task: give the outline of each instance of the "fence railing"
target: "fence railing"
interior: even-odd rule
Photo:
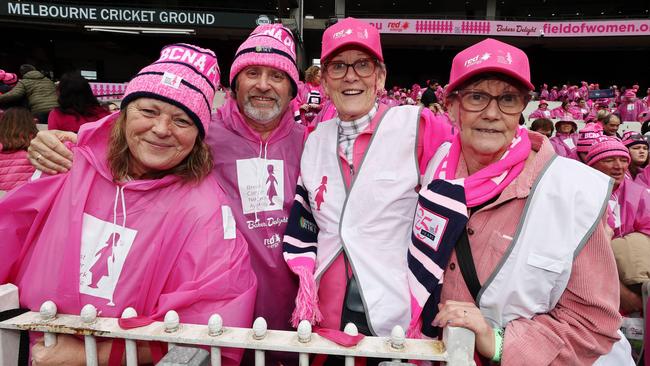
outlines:
[[[91,305],[86,305],[78,315],[57,314],[55,303],[47,300],[38,312],[28,312],[13,318],[0,322],[0,335],[21,330],[44,332],[45,347],[56,345],[56,334],[70,334],[84,337],[87,365],[97,365],[97,352],[96,337],[126,339],[126,365],[137,365],[137,349],[135,341],[155,341],[168,343],[171,351],[175,345],[208,346],[211,350],[209,357],[212,365],[221,365],[221,348],[239,348],[255,350],[255,365],[264,365],[265,351],[277,351],[298,353],[300,366],[309,365],[309,354],[344,355],[346,365],[354,365],[354,357],[369,357],[395,360],[425,360],[446,362],[450,366],[464,366],[473,365],[474,343],[474,333],[464,328],[448,327],[444,329],[442,341],[405,338],[403,329],[398,326],[394,328],[390,337],[365,337],[354,347],[343,347],[312,332],[311,325],[304,320],[295,331],[268,330],[264,318],[257,318],[251,328],[224,327],[220,315],[212,315],[208,325],[181,324],[177,313],[173,310],[167,313],[163,322],[157,322],[134,329],[122,329],[118,324],[118,319],[98,317],[96,309]],[[351,323],[344,328],[346,333],[356,336],[357,328]],[[137,316],[133,308],[128,308],[122,313],[123,318]],[[13,350],[4,350],[0,346],[0,353]]]

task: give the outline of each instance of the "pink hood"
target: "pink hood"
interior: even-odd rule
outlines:
[[[256,280],[251,268],[245,240],[232,224],[233,218],[227,214],[229,203],[224,193],[212,176],[197,184],[183,184],[175,175],[156,180],[135,180],[120,184],[114,183],[105,159],[110,129],[119,114],[112,114],[99,121],[82,125],[77,146],[73,148],[74,162],[70,172],[33,181],[7,194],[0,203],[0,211],[6,213],[0,223],[0,253],[0,283],[13,282],[19,286],[21,306],[37,311],[44,300],[55,300],[60,313],[78,314],[84,304],[93,304],[103,316],[118,317],[126,307],[134,307],[139,315],[161,320],[171,308],[179,313],[181,322],[206,324],[211,314],[219,313],[227,324],[233,326],[250,326],[255,298]],[[237,364],[242,354],[235,350],[224,350],[227,364]]]
[[[614,237],[621,237],[633,232],[639,232],[650,236],[650,193],[646,187],[628,179],[624,179],[617,189],[612,194],[608,219],[608,223],[614,228]],[[617,221],[615,217],[617,208],[620,213],[619,219],[620,224],[617,228]],[[612,201],[618,202],[618,207],[614,205]]]

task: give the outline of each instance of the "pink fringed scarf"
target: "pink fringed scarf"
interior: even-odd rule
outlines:
[[[531,145],[527,131],[524,127],[519,127],[508,149],[503,155],[500,160],[485,167],[466,178],[459,179],[462,183],[465,189],[466,201],[468,207],[474,207],[487,201],[501,193],[505,187],[515,179],[520,174],[524,167],[527,158],[531,150]],[[448,153],[439,165],[434,176],[435,179],[454,180],[461,153],[461,147],[460,134],[456,134]]]

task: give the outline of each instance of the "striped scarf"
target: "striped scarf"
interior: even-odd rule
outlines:
[[[461,153],[460,135],[456,135],[448,152],[437,167],[433,181],[420,190],[413,227],[412,240],[408,250],[409,282],[412,316],[407,335],[412,338],[419,338],[423,335],[430,337],[437,337],[440,330],[431,325],[438,311],[443,281],[443,273],[451,256],[454,247],[463,233],[468,221],[468,207],[476,207],[496,197],[521,173],[531,149],[531,145],[526,129],[519,128],[509,147],[500,160],[478,171],[466,178],[454,179]]]

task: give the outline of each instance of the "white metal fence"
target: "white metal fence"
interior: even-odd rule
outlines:
[[[309,354],[323,354],[344,356],[346,365],[354,365],[354,357],[369,357],[395,360],[425,360],[446,362],[450,366],[464,366],[473,365],[474,343],[474,334],[465,328],[445,327],[442,341],[414,339],[406,339],[402,328],[396,325],[390,337],[365,337],[354,347],[343,347],[313,332],[309,323],[303,320],[296,332],[268,330],[264,318],[257,318],[251,328],[224,327],[221,317],[215,314],[210,319],[208,325],[181,324],[177,313],[173,310],[167,313],[163,322],[155,322],[149,325],[133,329],[122,329],[118,324],[118,319],[98,317],[96,309],[91,305],[86,305],[78,315],[57,314],[55,303],[48,301],[42,305],[40,312],[28,312],[0,323],[0,340],[16,336],[18,330],[40,331],[45,333],[44,341],[46,346],[56,345],[56,334],[70,334],[84,336],[87,365],[97,365],[97,352],[96,337],[125,339],[127,365],[137,365],[137,352],[136,341],[156,341],[168,343],[170,351],[174,345],[207,346],[211,348],[210,359],[212,365],[221,365],[221,348],[255,349],[255,365],[264,365],[265,351],[277,351],[299,353],[299,366],[309,365]],[[0,360],[6,360],[7,353],[16,352],[17,347],[7,347],[4,341],[0,341]],[[357,328],[351,323],[344,328],[346,333],[356,336]],[[123,318],[137,316],[133,308],[126,308],[122,314]]]

